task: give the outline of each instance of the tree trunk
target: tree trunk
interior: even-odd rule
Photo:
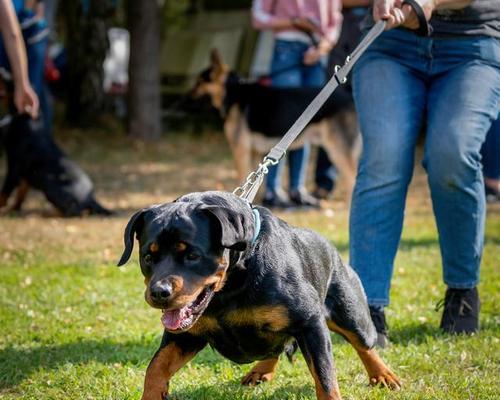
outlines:
[[[68,89],[66,113],[66,120],[72,125],[83,127],[88,127],[94,124],[104,108],[105,97],[103,87],[103,64],[108,47],[107,31],[109,18],[113,9],[112,0],[90,0],[85,9],[81,1],[62,1],[61,5],[66,26],[68,65]]]
[[[127,5],[128,23],[130,35],[129,85],[128,96],[128,110],[129,114],[128,127],[128,134],[133,137],[144,140],[157,140],[161,134],[161,104],[160,81],[160,17],[162,13],[158,0],[129,0]]]

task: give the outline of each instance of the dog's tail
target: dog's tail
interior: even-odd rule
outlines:
[[[104,207],[92,196],[89,201],[88,205],[88,209],[91,215],[111,216],[115,214],[110,210]]]

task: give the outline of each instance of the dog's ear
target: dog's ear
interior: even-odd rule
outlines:
[[[214,48],[211,51],[210,57],[211,65],[212,67],[221,69],[224,67],[225,63],[224,63],[222,58],[218,49]]]
[[[220,241],[222,246],[229,249],[240,251],[244,251],[251,243],[253,235],[254,225],[248,217],[231,209],[220,206],[205,205],[200,209],[210,217],[214,217],[218,224],[220,231]]]
[[[125,264],[129,259],[131,255],[133,249],[134,243],[134,239],[135,234],[141,230],[144,222],[144,215],[149,209],[148,207],[137,212],[132,216],[127,225],[124,232],[124,245],[125,247],[122,255],[117,265],[117,266],[121,266]]]

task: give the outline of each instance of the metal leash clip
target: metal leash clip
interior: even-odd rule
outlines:
[[[237,187],[233,192],[233,193],[241,198],[249,200],[251,202],[254,198],[263,180],[265,175],[269,172],[269,167],[278,164],[279,160],[274,160],[270,158],[265,157],[258,167],[256,171],[252,171],[247,177],[245,183],[241,186]]]

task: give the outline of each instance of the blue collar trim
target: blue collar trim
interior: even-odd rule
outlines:
[[[257,239],[260,232],[261,226],[261,220],[259,211],[255,208],[252,208],[252,212],[254,219],[254,234],[252,240],[252,246],[254,245]]]

